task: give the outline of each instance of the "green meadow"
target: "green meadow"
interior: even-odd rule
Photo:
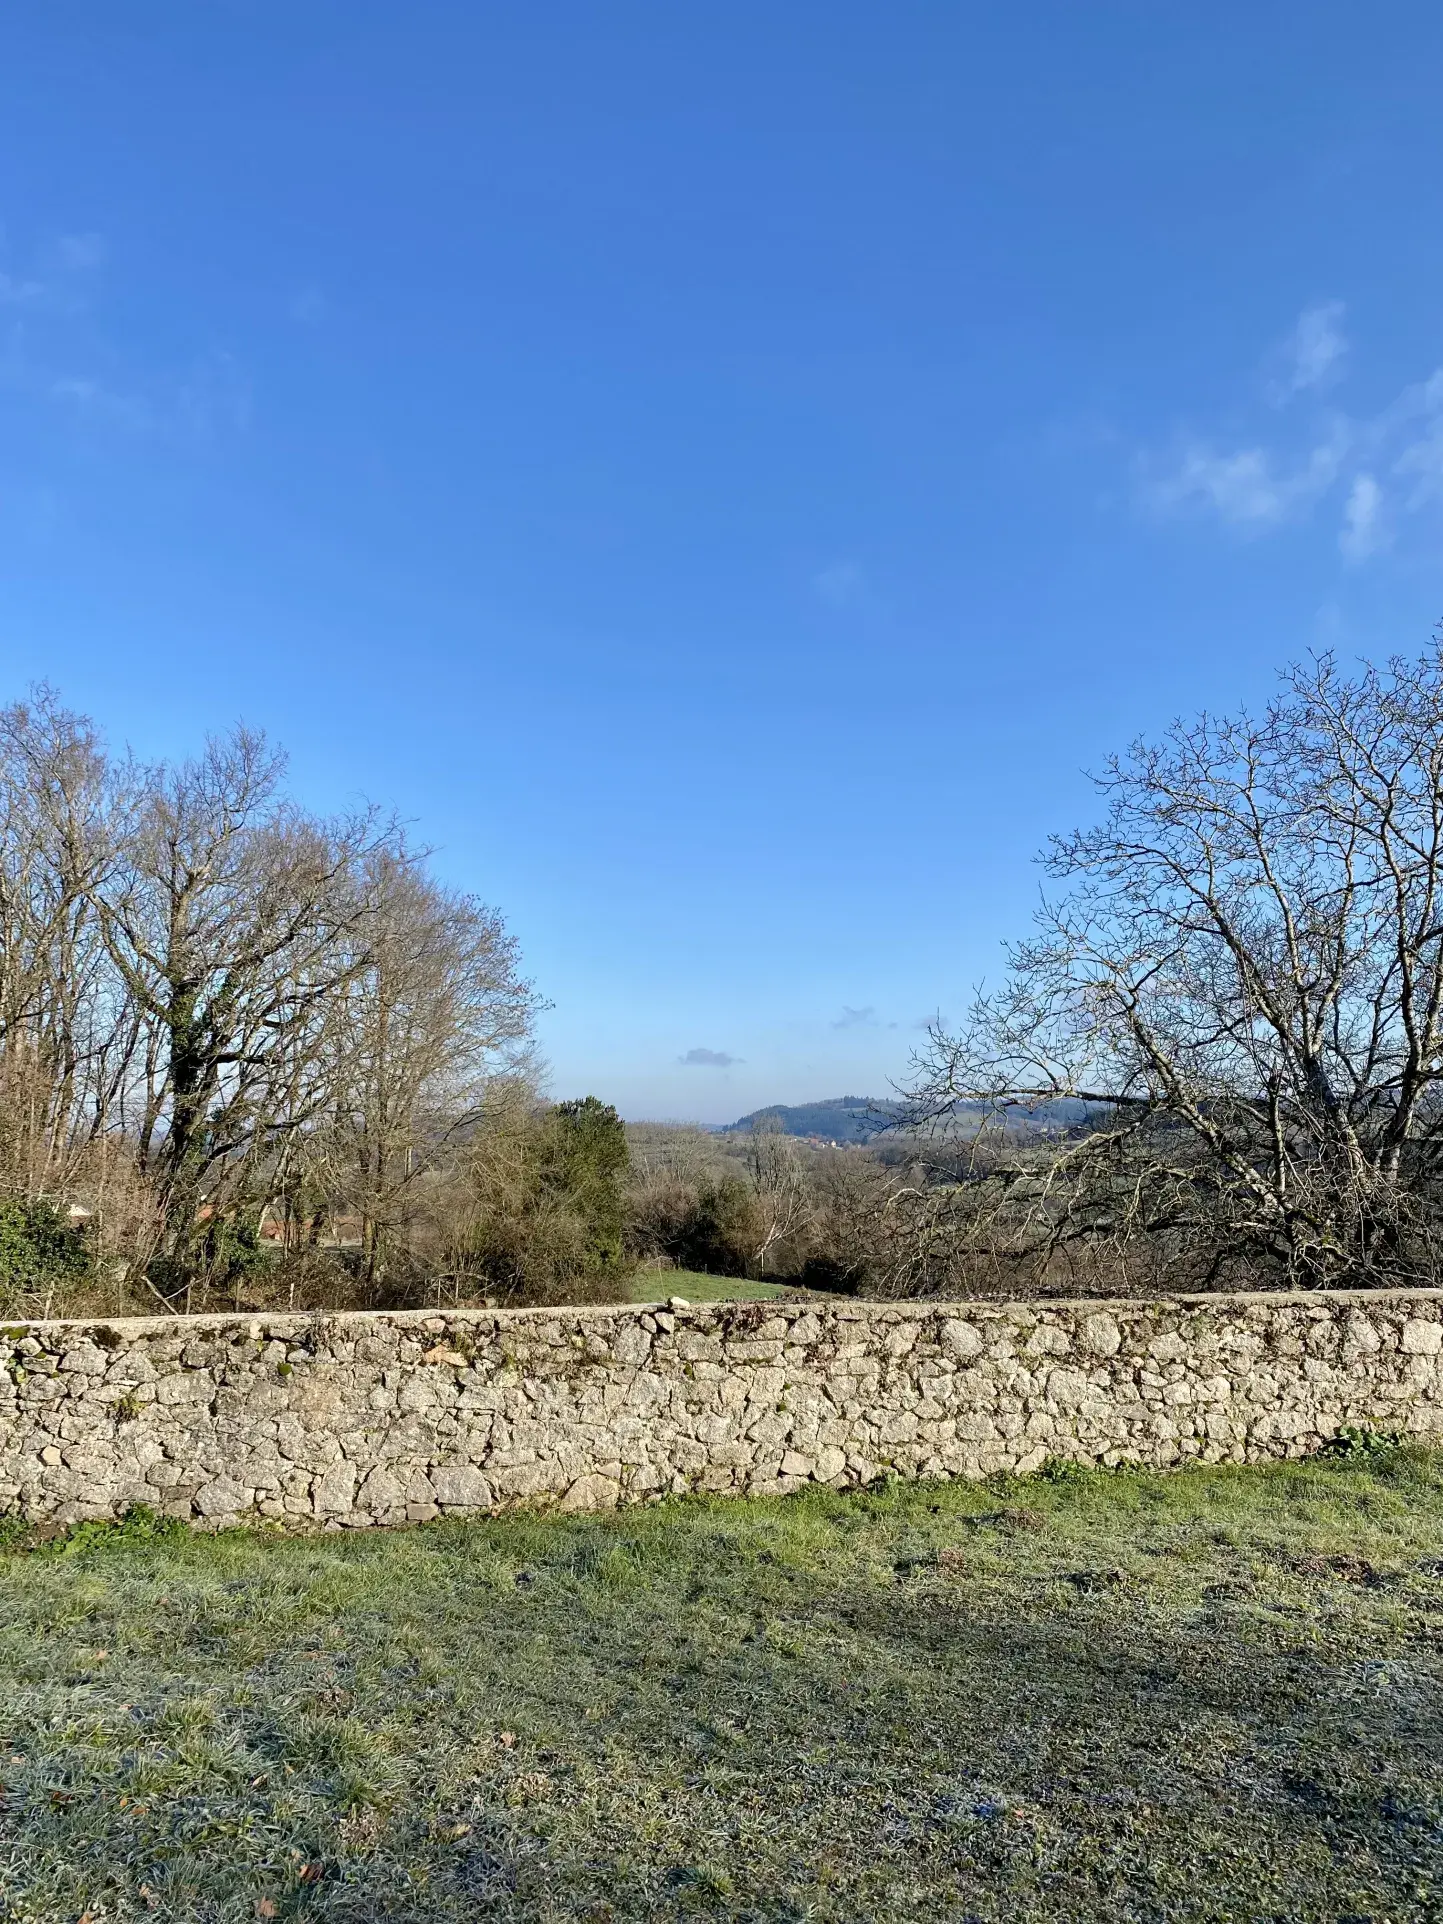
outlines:
[[[1353,1458],[1159,1475],[1071,1470],[985,1484],[914,1484],[759,1501],[682,1501],[592,1518],[533,1515],[388,1533],[186,1535],[143,1518],[38,1542],[15,1529],[0,1560],[0,1636],[6,1685],[0,1716],[0,1915],[9,1920],[396,1919],[619,1920],[1383,1920],[1443,1919],[1443,1460],[1360,1444]]]

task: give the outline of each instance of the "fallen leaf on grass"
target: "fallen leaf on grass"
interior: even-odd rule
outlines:
[[[262,1898],[255,1903],[255,1915],[264,1918],[275,1918],[278,1914],[278,1907],[271,1898]]]
[[[502,1731],[499,1735],[498,1740],[503,1747],[509,1749],[513,1748],[516,1742],[516,1738],[514,1733],[510,1731]]]
[[[513,1806],[519,1803],[544,1802],[549,1799],[553,1787],[551,1778],[546,1772],[535,1771],[523,1774],[515,1783],[507,1795],[506,1802]]]

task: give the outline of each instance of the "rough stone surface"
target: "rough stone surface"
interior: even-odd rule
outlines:
[[[1443,1439],[1443,1292],[1404,1291],[1017,1304],[761,1304],[171,1319],[36,1323],[0,1329],[0,1511],[46,1522],[115,1517],[139,1502],[214,1529],[256,1516],[296,1527],[369,1527],[546,1504],[594,1510],[686,1490],[780,1492],[814,1481],[846,1487],[883,1475],[971,1477],[1036,1468],[1048,1457],[1156,1466],[1309,1454],[1345,1425]]]

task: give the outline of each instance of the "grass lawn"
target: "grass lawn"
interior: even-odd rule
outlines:
[[[680,1502],[598,1518],[535,1517],[308,1538],[81,1533],[71,1544],[0,1553],[0,1919],[137,1919],[838,1920],[1418,1920],[1443,1918],[1443,1459],[1409,1452],[1367,1461],[927,1486],[749,1502]]]
[[[724,1301],[766,1300],[788,1296],[794,1298],[816,1294],[785,1285],[709,1274],[681,1269],[639,1271],[632,1279],[631,1300],[635,1302],[664,1302],[674,1294],[694,1303]]]

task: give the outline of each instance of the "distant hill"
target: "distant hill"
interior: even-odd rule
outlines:
[[[747,1133],[759,1128],[775,1128],[788,1135],[841,1143],[858,1143],[870,1140],[899,1112],[897,1104],[878,1099],[844,1096],[801,1105],[774,1105],[755,1111],[726,1126],[722,1133]]]
[[[759,1128],[775,1128],[788,1135],[839,1143],[868,1143],[902,1113],[899,1103],[880,1099],[845,1096],[801,1105],[772,1105],[755,1111],[716,1131],[723,1134],[747,1133]],[[1072,1098],[1058,1098],[1039,1102],[1034,1108],[1012,1108],[1006,1112],[1006,1132],[1022,1136],[1073,1130],[1087,1123],[1099,1124],[1107,1113],[1105,1105],[1091,1104]],[[980,1126],[984,1116],[995,1114],[988,1103],[968,1102],[959,1104],[954,1127],[969,1133],[968,1116],[977,1118],[972,1128]]]

